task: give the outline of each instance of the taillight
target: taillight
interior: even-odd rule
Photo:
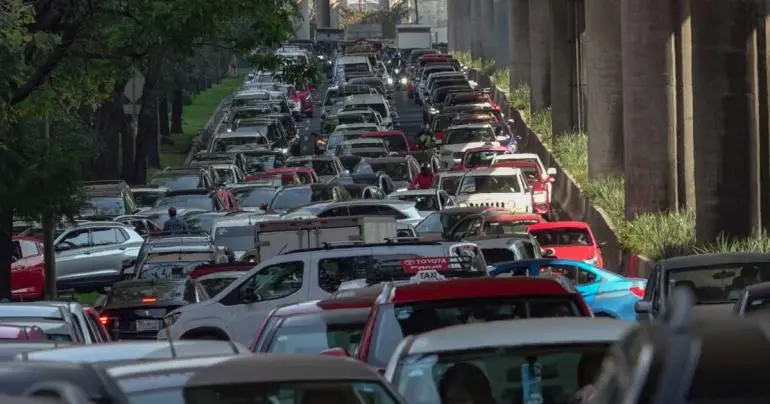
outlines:
[[[443,131],[439,131],[435,133],[435,136],[438,141],[439,140],[443,141],[445,136],[445,133]]]
[[[639,286],[634,286],[629,289],[629,290],[632,294],[640,299],[644,297],[645,289],[645,287]]]
[[[101,324],[107,326],[105,325],[109,324],[110,318],[105,316],[101,316],[99,319]]]

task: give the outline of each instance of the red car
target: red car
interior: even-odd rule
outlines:
[[[491,167],[508,167],[519,168],[524,175],[528,183],[532,188],[533,207],[535,212],[549,219],[552,213],[551,208],[551,185],[554,181],[554,177],[542,171],[541,165],[534,160],[504,160],[499,162],[495,162]]]
[[[337,356],[349,356],[357,350],[373,304],[382,289],[382,284],[358,289],[342,290],[336,292],[326,299],[306,302],[280,307],[272,310],[263,323],[251,347],[252,352],[295,353],[316,353]]]
[[[555,222],[545,222],[529,226],[528,232],[534,236],[543,249],[548,250],[553,250],[547,255],[557,258],[584,261],[592,265],[603,268],[603,256],[601,250],[601,244],[597,242],[588,224],[584,222],[572,221],[559,221]]]
[[[504,146],[483,146],[466,150],[460,162],[451,167],[451,171],[465,171],[470,169],[490,167],[495,156],[502,154],[511,154],[510,149]]]
[[[35,238],[23,236],[13,236],[13,251],[11,269],[11,280],[12,298],[15,300],[39,300],[43,298],[45,281],[44,270],[43,247],[42,241]]]
[[[371,313],[356,358],[382,371],[387,365],[397,346],[405,336],[418,334],[446,327],[473,322],[482,322],[534,317],[591,316],[591,312],[581,295],[567,279],[559,277],[522,277],[494,278],[484,276],[477,278],[455,279],[406,284],[402,283],[388,283],[378,298]]]
[[[306,184],[319,183],[320,181],[316,173],[312,168],[304,167],[284,167],[282,168],[276,168],[264,171],[264,174],[270,175],[271,174],[296,174],[299,178],[302,184]]]
[[[313,117],[313,111],[312,92],[315,88],[312,86],[305,87],[288,85],[286,89],[287,97],[300,105],[300,113],[307,117]]]
[[[239,210],[239,207],[236,199],[230,190],[223,187],[219,187],[216,191],[217,196],[223,204],[224,210],[236,211]]]
[[[360,137],[365,138],[377,138],[382,139],[387,146],[389,151],[404,154],[410,151],[415,151],[419,150],[419,146],[415,144],[410,144],[404,132],[399,130],[392,130],[390,131],[366,132]]]

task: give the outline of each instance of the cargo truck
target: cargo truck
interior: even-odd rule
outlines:
[[[432,42],[432,38],[431,27],[427,25],[403,24],[405,25],[396,25],[396,47],[401,50],[414,49],[426,49],[431,48]]]

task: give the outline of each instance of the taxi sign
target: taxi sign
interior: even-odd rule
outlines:
[[[436,270],[420,270],[413,276],[410,279],[411,282],[415,282],[438,281],[447,279]]]
[[[449,270],[449,259],[446,257],[428,257],[424,258],[414,258],[401,260],[401,265],[405,273],[410,274],[417,274],[424,271],[445,272]]]

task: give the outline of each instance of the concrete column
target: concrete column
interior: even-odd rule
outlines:
[[[449,0],[455,3],[455,12],[456,18],[454,19],[456,28],[454,34],[457,41],[457,50],[463,52],[471,52],[470,23],[471,25],[470,16],[470,0]]]
[[[550,25],[551,29],[550,54],[551,61],[550,66],[551,83],[550,88],[552,131],[553,135],[561,135],[575,129],[576,123],[573,119],[575,117],[574,90],[577,77],[576,43],[574,35],[574,15],[572,11],[572,0],[550,0],[551,6],[551,14]]]
[[[542,0],[531,0],[529,3],[529,14],[530,62],[531,60],[530,71],[531,99],[530,103],[533,111],[541,110],[551,106],[550,93],[550,30],[551,22],[550,1]]]
[[[529,13],[529,0],[508,0],[509,40],[509,58],[511,91],[523,85],[530,85],[530,71],[531,67],[530,58]]]
[[[447,19],[447,36],[448,48],[449,52],[453,52],[457,50],[456,36],[454,35],[456,27],[456,22],[454,21],[455,13],[455,8],[457,4],[455,0],[446,0],[447,6],[446,5]]]
[[[586,30],[584,48],[586,69],[587,97],[588,168],[589,178],[596,179],[609,176],[623,176],[623,113],[620,12],[620,3],[616,0],[587,0],[585,10]]]
[[[317,27],[322,28],[327,28],[331,27],[331,13],[330,0],[316,0],[316,23]]]
[[[625,206],[626,216],[631,219],[642,213],[676,209],[676,159],[675,82],[672,6],[671,0],[625,0],[621,2],[621,17],[623,108],[625,186]]]
[[[496,44],[495,29],[494,4],[493,0],[474,0],[479,3],[480,12],[481,40],[481,45],[482,57],[488,60],[494,58],[494,52]]]
[[[690,6],[691,0],[676,0],[678,4],[677,16],[682,25],[675,31],[677,91],[677,159],[678,191],[679,207],[684,208],[695,209],[696,194],[695,189],[694,163],[693,124],[692,62],[692,31],[690,13]]]
[[[700,0],[691,2],[692,36],[694,139],[696,190],[696,237],[699,242],[711,242],[722,232],[735,237],[751,235],[758,225],[759,195],[759,160],[757,63],[756,12],[754,2],[727,2],[716,0]]]
[[[474,58],[479,58],[483,57],[483,53],[481,17],[481,5],[479,0],[470,0],[470,14],[469,12],[470,20],[470,31],[468,35],[470,39],[470,47],[471,53]]]
[[[508,4],[510,0],[494,0],[494,30],[495,46],[493,58],[496,62],[496,69],[505,69],[509,68],[509,35]]]

